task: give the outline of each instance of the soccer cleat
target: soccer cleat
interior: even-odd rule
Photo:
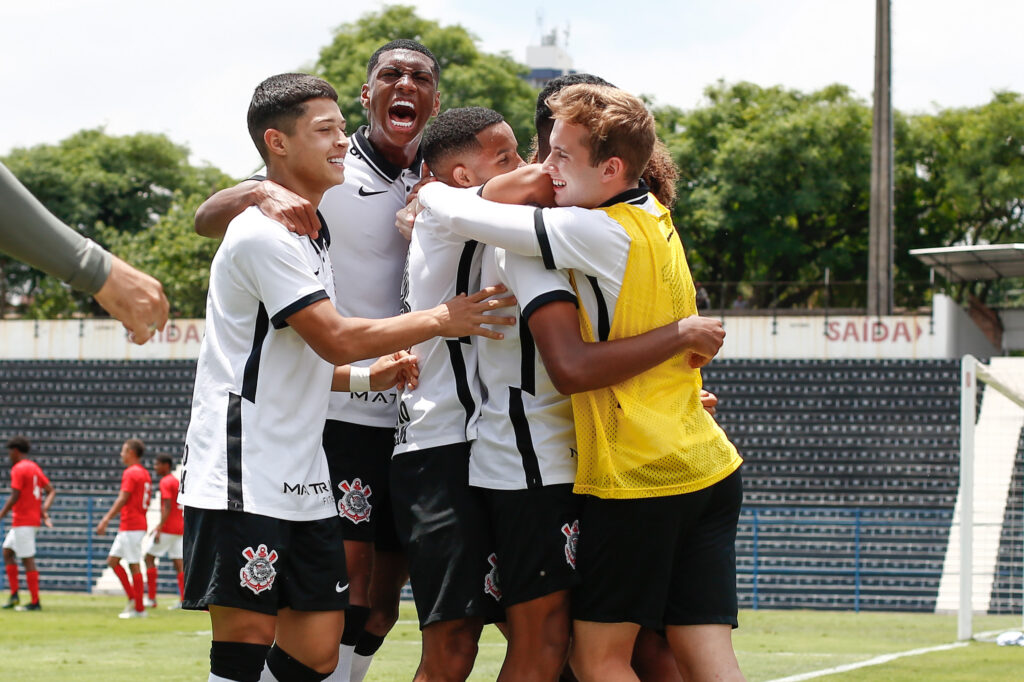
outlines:
[[[12,609],[20,603],[19,594],[15,593],[10,595],[8,602],[4,606],[0,608],[7,609]]]
[[[16,611],[22,612],[33,611],[42,611],[41,605],[38,601],[34,603],[30,603],[26,605],[17,607]]]
[[[129,600],[124,608],[120,614],[121,615],[127,614],[135,611],[135,606],[133,600]]]
[[[166,606],[167,610],[180,610],[182,607],[180,599],[172,604],[167,607]]]
[[[148,617],[148,613],[145,611],[135,611],[134,608],[132,610],[120,613],[118,616],[121,619],[129,619],[144,618]]]
[[[145,597],[143,600],[144,607],[149,608],[154,608],[158,605],[155,599],[150,599],[149,597]]]

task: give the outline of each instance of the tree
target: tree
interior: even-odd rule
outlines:
[[[149,232],[174,210],[181,210],[183,202],[195,196],[205,196],[230,183],[230,177],[209,166],[195,167],[188,164],[188,150],[162,135],[143,133],[127,136],[110,136],[101,129],[82,130],[57,144],[14,150],[3,161],[27,188],[53,213],[70,226],[120,255],[120,250],[127,249],[136,235],[147,241]],[[83,312],[102,315],[102,310],[86,295],[76,292],[35,270],[0,256],[0,272],[3,290],[0,305],[5,307],[18,303],[30,317],[52,317]],[[187,275],[196,268],[196,261],[167,264]],[[158,276],[166,287],[175,285]]]
[[[529,72],[526,67],[517,63],[508,54],[493,55],[480,52],[476,46],[476,37],[459,25],[441,27],[439,23],[418,17],[411,6],[387,6],[379,12],[366,14],[354,22],[344,24],[337,29],[333,41],[321,50],[313,71],[333,84],[339,93],[339,103],[352,131],[367,122],[359,99],[361,87],[366,81],[366,66],[374,51],[383,44],[399,38],[411,39],[426,45],[437,57],[442,71],[440,84],[441,100],[443,109],[467,106],[485,106],[501,112],[514,131],[524,154],[533,134],[533,113],[537,92],[521,78]]]
[[[727,85],[721,82],[705,91],[709,105],[687,113],[672,108],[659,112],[660,126],[680,167],[679,198],[673,215],[683,237],[696,278],[709,281],[820,281],[827,267],[838,280],[861,277],[866,262],[870,161],[870,109],[839,84],[808,94],[776,87],[765,88],[749,83]],[[809,296],[805,287],[779,291],[780,303],[795,303]],[[760,292],[755,304],[771,305],[772,291]]]

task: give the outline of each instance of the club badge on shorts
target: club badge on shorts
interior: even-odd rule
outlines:
[[[372,493],[369,485],[364,486],[359,478],[355,478],[351,483],[344,481],[338,484],[338,488],[342,491],[343,495],[338,504],[339,515],[357,524],[364,521],[368,521],[372,512],[372,504],[368,501]]]
[[[561,530],[566,539],[564,550],[567,563],[574,569],[576,568],[577,549],[579,537],[579,523],[577,519],[570,525],[565,523],[562,527]]]
[[[241,553],[248,561],[240,570],[241,586],[246,587],[256,594],[271,588],[276,576],[276,571],[273,565],[278,560],[278,555],[275,550],[268,550],[265,544],[260,544],[255,551],[252,547],[248,547]]]
[[[485,593],[491,596],[497,601],[501,601],[501,590],[497,566],[497,560],[495,552],[488,556],[487,560],[491,567],[490,571],[486,575],[484,581],[484,589]]]

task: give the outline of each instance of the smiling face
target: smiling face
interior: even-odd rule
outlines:
[[[419,139],[429,119],[436,114],[439,108],[439,95],[433,69],[433,62],[428,56],[419,52],[403,49],[395,49],[381,54],[377,65],[367,83],[362,86],[361,103],[367,109],[370,129],[369,138],[374,147],[386,155],[391,150],[418,146]]]
[[[320,196],[329,188],[342,183],[344,179],[344,157],[349,145],[345,132],[345,121],[335,101],[324,98],[306,100],[304,113],[295,120],[293,130],[289,132],[273,129],[266,131],[266,142],[270,155],[269,171],[272,175],[281,174],[282,184],[309,200],[319,203]]]
[[[518,143],[513,131],[507,122],[502,121],[486,128],[475,135],[482,148],[466,156],[455,168],[452,174],[458,184],[468,187],[479,185],[492,178],[520,167],[524,162],[517,152]],[[463,171],[459,173],[460,166]]]
[[[584,144],[588,135],[588,130],[580,125],[568,123],[562,120],[556,120],[550,138],[551,151],[544,163],[544,170],[551,176],[554,187],[556,205],[561,206],[578,206],[586,208],[594,208],[619,192],[611,189],[608,161],[592,166],[590,150]]]

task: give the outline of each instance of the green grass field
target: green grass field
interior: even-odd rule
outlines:
[[[37,613],[0,611],[0,667],[3,679],[21,682],[59,680],[79,682],[154,679],[163,681],[207,679],[210,625],[205,614],[155,609],[147,620],[119,620],[116,616],[124,604],[122,598],[79,594],[43,594],[44,611]],[[807,611],[750,611],[741,613],[741,628],[735,632],[735,647],[744,671],[750,681],[769,680],[854,663],[883,655],[950,643],[955,641],[956,617],[920,614],[862,613]],[[974,642],[962,648],[909,657],[828,677],[845,682],[862,680],[903,682],[1016,680],[1024,678],[1024,648]],[[411,680],[419,655],[419,637],[411,604],[403,604],[402,619],[375,659],[368,681]],[[504,652],[503,639],[494,628],[486,628],[472,680],[495,680]],[[1020,629],[1020,617],[976,617],[975,631]]]

